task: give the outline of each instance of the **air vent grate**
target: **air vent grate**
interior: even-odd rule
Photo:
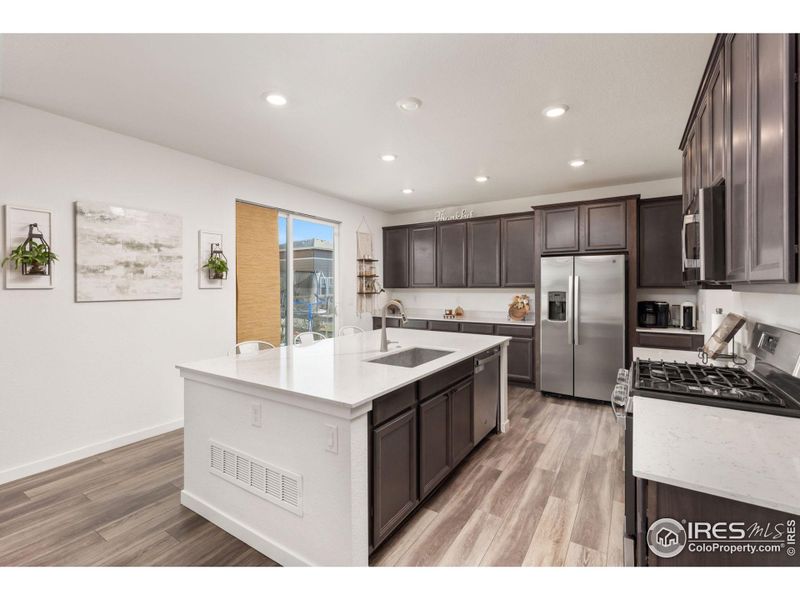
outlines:
[[[301,476],[261,462],[249,456],[215,442],[210,441],[210,472],[252,493],[262,497],[298,515],[302,515],[302,480]]]

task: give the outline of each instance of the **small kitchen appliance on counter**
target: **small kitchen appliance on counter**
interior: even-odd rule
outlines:
[[[697,311],[695,303],[690,302],[683,302],[681,305],[681,328],[687,330],[694,330],[696,327],[696,315]]]
[[[638,301],[638,327],[667,328],[670,324],[670,307],[667,302],[659,301]]]

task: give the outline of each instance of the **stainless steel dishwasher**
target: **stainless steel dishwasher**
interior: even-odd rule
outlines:
[[[474,380],[474,443],[476,444],[497,427],[500,395],[500,361],[501,351],[498,346],[475,357]]]

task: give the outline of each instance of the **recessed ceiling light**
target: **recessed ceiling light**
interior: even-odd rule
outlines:
[[[287,104],[287,99],[284,95],[277,93],[266,93],[263,97],[266,102],[273,106],[283,106]]]
[[[576,168],[584,166],[586,162],[584,159],[574,159],[569,161],[569,166]]]
[[[416,111],[421,107],[422,103],[420,99],[413,97],[408,97],[397,101],[397,106],[404,111]]]
[[[387,162],[394,162],[397,158],[397,156],[393,154],[384,154],[380,157],[382,161]]]
[[[402,191],[402,193],[407,195],[410,194],[414,193],[414,189],[410,188],[404,188]]]
[[[479,183],[484,183],[488,181],[490,177],[483,175],[479,175],[474,177],[474,180]]]
[[[552,118],[556,118],[564,115],[570,108],[566,105],[560,104],[562,105],[554,105],[546,107],[543,111],[543,114],[547,117]]]

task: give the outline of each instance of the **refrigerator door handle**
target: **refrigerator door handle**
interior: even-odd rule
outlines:
[[[573,308],[573,277],[571,274],[568,278],[568,286],[566,306],[567,334],[567,343],[571,345],[573,344],[574,328],[573,317],[574,319]]]
[[[573,334],[574,338],[574,345],[580,345],[580,310],[581,312],[580,303],[580,276],[575,275],[574,278],[574,301],[575,305],[573,317],[574,322],[573,326],[574,332]]]

